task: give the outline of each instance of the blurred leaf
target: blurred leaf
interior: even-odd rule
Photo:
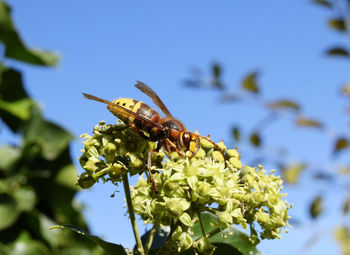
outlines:
[[[324,171],[316,171],[313,177],[316,179],[320,180],[329,181],[333,181],[335,177],[335,176]]]
[[[18,158],[20,155],[20,151],[17,147],[11,146],[1,146],[0,149],[0,170],[4,171],[5,170],[9,170],[9,169],[12,165]]]
[[[15,197],[17,204],[18,210],[25,211],[30,211],[34,208],[36,201],[37,203],[37,198],[33,188],[24,186],[22,186],[22,187],[16,190],[13,194],[14,198]]]
[[[96,236],[91,235],[84,230],[74,226],[62,225],[57,225],[50,228],[51,230],[54,229],[58,228],[65,229],[69,229],[77,233],[86,237],[94,242],[102,248],[106,253],[106,254],[121,255],[128,255],[123,247],[123,246],[108,242],[105,241],[101,239]]]
[[[341,227],[337,227],[334,232],[334,237],[339,243],[341,247],[343,255],[350,255],[350,232],[348,228],[344,226],[339,226]]]
[[[255,94],[259,93],[259,88],[256,80],[258,75],[258,72],[256,71],[251,73],[245,77],[242,83],[242,88],[245,90]]]
[[[219,78],[221,75],[221,66],[218,64],[213,64],[212,66],[213,76],[217,78]]]
[[[328,23],[329,26],[334,29],[342,32],[345,32],[347,29],[346,23],[344,19],[340,18],[338,19],[330,19]]]
[[[343,215],[346,215],[348,213],[350,205],[350,197],[347,197],[345,201],[344,200],[343,209]]]
[[[321,196],[317,196],[313,201],[310,207],[310,216],[314,219],[318,217],[323,211],[323,200]]]
[[[256,247],[249,242],[249,236],[243,232],[233,227],[230,227],[220,232],[209,238],[210,242],[211,242],[220,249],[218,252],[213,254],[217,254],[233,254],[232,251],[238,250],[241,254],[246,255],[260,254]],[[206,233],[210,232],[217,228],[211,223],[217,223],[217,217],[209,213],[202,213],[201,215],[203,223],[204,224]],[[192,238],[195,240],[201,237],[202,235],[199,222],[198,220],[191,229],[193,232]],[[222,249],[222,253],[219,252]],[[223,252],[225,251],[231,251],[229,252]]]
[[[236,126],[232,128],[232,135],[237,143],[238,142],[240,141],[240,131],[238,127]]]
[[[61,239],[68,236],[66,236],[62,235],[62,231],[51,231],[50,229],[54,224],[58,224],[42,213],[38,213],[36,216],[39,222],[40,233],[47,242],[53,247],[59,247],[62,241]]]
[[[346,175],[350,174],[350,166],[340,166],[339,169],[339,173],[342,175]]]
[[[297,125],[305,127],[306,127],[322,128],[323,127],[322,123],[316,120],[312,119],[305,118],[301,117],[298,117],[296,120]]]
[[[7,102],[0,99],[0,109],[1,109],[22,120],[28,120],[30,116],[30,109],[32,105],[33,107],[33,101],[28,98],[25,98],[20,100],[12,102]]]
[[[332,7],[332,3],[326,0],[314,0],[311,2],[315,2],[313,3],[321,5],[325,7],[330,7],[328,8]]]
[[[282,168],[283,176],[285,181],[290,184],[296,184],[298,180],[300,173],[308,166],[305,164],[293,164]]]
[[[341,89],[341,93],[343,96],[350,97],[350,83],[346,83]]]
[[[13,244],[11,244],[12,248],[11,255],[49,255],[50,251],[40,242],[32,239],[32,238],[29,233],[25,232],[27,231],[22,231],[20,235],[17,239]]]
[[[7,228],[12,225],[16,221],[20,214],[20,210],[18,209],[16,199],[9,195],[10,194],[1,193],[0,196],[0,230]]]
[[[37,108],[33,113],[33,116],[24,129],[24,139],[26,144],[37,143],[41,148],[43,157],[48,160],[56,158],[68,145],[70,141],[75,137],[58,125],[48,121],[44,120],[38,110]]]
[[[24,43],[21,39],[13,24],[10,14],[11,10],[9,6],[4,2],[0,2],[0,41],[4,42],[5,48],[5,56],[14,59],[28,63],[37,65],[52,66],[56,65],[58,58],[56,54],[46,51],[42,51],[30,49],[26,47]]]
[[[19,104],[25,111],[22,117],[26,118],[27,112],[26,114],[29,99],[27,94],[23,87],[21,74],[17,71],[13,69],[0,65],[0,98],[2,102],[6,101],[7,105],[12,102],[15,103],[12,107],[7,107],[8,109],[4,110],[0,108],[0,116],[4,122],[13,132],[17,132],[22,125],[23,127],[24,119],[19,118],[21,115],[15,108],[16,103],[21,102]],[[3,104],[3,108],[7,106]]]
[[[342,47],[334,47],[332,48],[328,50],[327,50],[326,54],[332,56],[339,56],[348,57],[350,55],[347,49],[346,49]]]
[[[68,165],[62,168],[56,176],[55,179],[56,179],[56,183],[62,185],[62,186],[66,186],[72,189],[79,190],[78,185],[76,185],[77,173],[77,171],[73,164],[69,165]]]
[[[236,102],[240,100],[241,98],[238,94],[226,92],[223,92],[221,96],[220,101],[225,102]]]
[[[258,147],[261,145],[261,138],[259,134],[260,133],[255,132],[251,134],[250,137],[250,142],[253,146]]]
[[[213,77],[212,79],[212,83],[214,87],[219,89],[223,89],[224,87],[221,81],[221,77],[222,69],[220,65],[216,63],[212,65],[212,73]]]
[[[269,102],[267,106],[272,109],[288,109],[298,111],[300,110],[300,106],[295,102],[291,100],[275,100],[277,101]]]
[[[338,138],[335,143],[334,150],[334,154],[338,153],[340,151],[348,148],[350,144],[350,142],[347,138],[341,137],[343,138]]]

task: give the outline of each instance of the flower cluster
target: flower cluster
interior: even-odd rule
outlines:
[[[256,168],[242,165],[237,149],[227,149],[223,143],[218,144],[224,153],[225,157],[207,140],[201,138],[201,147],[195,157],[188,159],[179,158],[176,152],[167,155],[167,159],[163,160],[164,152],[152,155],[152,166],[153,176],[158,192],[153,189],[149,178],[140,177],[138,183],[133,187],[131,196],[135,213],[141,216],[145,223],[151,223],[157,226],[171,226],[169,247],[180,252],[195,247],[200,253],[211,254],[215,249],[206,236],[193,240],[191,227],[200,219],[201,212],[208,212],[216,216],[217,221],[212,223],[219,229],[229,228],[233,223],[246,229],[250,227],[250,241],[256,244],[261,239],[269,239],[280,238],[280,230],[288,225],[288,211],[291,206],[283,198],[281,177],[273,175],[273,171],[269,174],[260,166]],[[94,136],[84,135],[85,141],[85,149],[80,159],[81,164],[86,172],[81,175],[78,182],[81,187],[87,188],[100,179],[116,182],[121,180],[120,175],[122,171],[128,171],[131,175],[143,172],[146,168],[148,151],[156,146],[142,138],[131,129],[122,124],[110,127],[101,122],[99,126],[94,127]]]
[[[89,188],[101,179],[104,181],[110,181],[114,183],[122,182],[121,175],[123,171],[129,172],[131,176],[143,172],[146,168],[147,159],[148,155],[148,151],[155,148],[155,143],[149,142],[142,138],[132,130],[132,129],[121,123],[112,126],[106,125],[104,121],[102,121],[94,127],[92,136],[85,134],[81,135],[81,138],[85,138],[83,154],[79,159],[80,164],[85,171],[79,176],[78,185],[82,188]],[[162,152],[157,153],[152,153],[152,164],[160,167],[164,156]]]

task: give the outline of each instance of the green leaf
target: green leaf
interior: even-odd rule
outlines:
[[[297,125],[304,127],[311,127],[318,128],[322,128],[323,126],[321,122],[314,119],[310,119],[301,117],[298,117],[296,120]]]
[[[6,229],[6,228],[10,226],[16,221],[19,216],[21,211],[19,210],[17,206],[17,202],[14,197],[13,197],[8,194],[3,193],[1,194],[0,195],[0,230]]]
[[[255,147],[257,147],[261,146],[261,138],[259,133],[255,132],[250,135],[250,140],[251,144]]]
[[[259,73],[256,71],[251,73],[245,77],[242,83],[242,88],[247,91],[256,94],[260,93],[258,92],[260,91],[256,80]]]
[[[12,102],[7,102],[0,99],[0,109],[1,109],[22,120],[28,120],[30,116],[30,110],[33,105],[34,104],[32,100],[28,98],[25,98],[20,100]]]
[[[5,46],[5,56],[14,59],[28,63],[37,65],[48,66],[52,66],[56,65],[58,60],[58,56],[52,52],[46,51],[42,51],[30,49],[25,45],[14,26],[10,15],[11,11],[10,7],[4,2],[0,2],[0,41],[2,41]]]
[[[0,96],[1,102],[7,102],[2,104],[2,109],[0,106],[0,116],[4,122],[13,132],[17,132],[23,125],[28,113],[27,113],[29,102],[28,100],[30,100],[26,92],[23,87],[21,73],[13,69],[0,65]],[[16,104],[21,107],[24,111],[24,113],[20,113],[16,108]],[[10,103],[14,103],[14,105],[10,105]]]
[[[279,100],[273,101],[267,104],[268,107],[272,109],[278,109],[276,110],[283,109],[299,111],[300,110],[300,106],[296,102],[286,99],[288,100]]]
[[[340,18],[336,19],[330,19],[328,23],[329,26],[334,29],[339,31],[343,32],[347,31],[347,27],[346,22],[344,19]]]
[[[1,147],[0,148],[0,168],[2,171],[6,170],[10,170],[11,167],[13,163],[17,160],[20,155],[20,151],[19,148],[12,146],[3,146]]]
[[[349,57],[348,56],[350,55],[347,49],[346,49],[342,47],[334,47],[327,50],[326,54],[330,56]]]
[[[314,219],[318,217],[323,211],[323,200],[322,196],[317,196],[313,201],[310,207],[310,216]]]
[[[316,4],[318,4],[322,6],[330,8],[332,7],[332,3],[326,0],[313,0],[312,2]]]
[[[216,252],[213,254],[237,254],[235,253],[230,253],[238,250],[241,254],[246,255],[260,254],[256,247],[249,242],[249,236],[243,232],[233,227],[231,227],[221,231],[219,230],[216,234],[210,237],[209,239],[214,245],[218,247],[218,253]],[[206,234],[208,234],[212,231],[216,230],[218,228],[214,225],[218,222],[216,217],[212,214],[208,213],[202,213],[201,215],[205,230]],[[192,238],[195,240],[202,236],[200,225],[198,220],[191,229],[193,232]]]
[[[40,242],[32,239],[32,238],[28,232],[24,231],[22,231],[19,237],[11,244],[10,245],[11,249],[11,253],[9,254],[18,255],[34,255],[32,254],[39,255],[46,255],[50,254],[50,251]]]
[[[123,247],[123,246],[108,242],[105,241],[101,239],[96,236],[91,235],[84,230],[81,229],[77,227],[66,225],[57,225],[52,227],[49,229],[54,229],[58,228],[65,229],[69,229],[77,233],[86,237],[94,242],[102,248],[107,254],[119,255],[128,255]]]
[[[43,119],[38,109],[33,109],[33,116],[27,124],[24,129],[24,136],[25,144],[30,144],[34,143],[39,145],[41,149],[43,157],[46,159],[51,160],[55,158],[68,146],[70,141],[75,137],[58,125]]]
[[[31,211],[34,207],[37,201],[37,198],[35,193],[32,187],[29,187],[23,186],[17,190],[14,193],[13,191],[13,196],[14,196],[17,202],[17,206],[19,210],[24,211]]]
[[[78,175],[77,170],[73,164],[69,164],[71,165],[67,165],[61,169],[58,173],[55,178],[56,179],[56,183],[62,186],[66,186],[70,188],[75,190],[79,190],[78,185],[76,185],[77,173]]]

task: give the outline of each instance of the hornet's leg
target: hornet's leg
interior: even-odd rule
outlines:
[[[157,153],[157,150],[149,150],[148,154],[148,158],[147,167],[149,173],[152,186],[152,187],[156,194],[157,192],[158,194],[158,189],[155,183],[151,170],[151,157],[152,153]]]
[[[169,138],[165,138],[164,145],[167,152],[169,152],[176,151],[179,156],[179,157],[184,158],[185,158],[185,155],[177,148],[176,144],[173,143]]]
[[[160,148],[161,148],[163,143],[162,141],[158,141],[157,146],[155,150],[149,150],[148,154],[148,158],[147,167],[149,174],[153,190],[156,192],[154,193],[158,193],[158,189],[154,181],[154,179],[151,171],[152,161],[151,159],[152,153],[156,153],[159,152]]]

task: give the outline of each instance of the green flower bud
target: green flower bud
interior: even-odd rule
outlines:
[[[86,149],[86,154],[88,158],[98,158],[99,156],[98,149],[97,151],[96,147],[92,146],[87,150]]]
[[[239,157],[240,157],[238,152],[237,149],[230,149],[226,151],[227,157],[230,158],[235,158],[239,159]]]
[[[218,143],[217,144],[222,151],[226,151],[227,149],[227,148],[224,143],[222,139],[222,141]]]
[[[245,224],[245,219],[243,217],[242,210],[239,208],[234,209],[231,213],[232,219],[235,224],[242,224],[243,221]]]
[[[93,172],[97,170],[98,169],[98,165],[97,167],[96,164],[98,161],[94,158],[89,158],[88,160],[83,167],[86,170],[90,172]]]
[[[192,239],[190,235],[188,233],[184,232],[180,226],[178,226],[176,230],[174,232],[172,236],[172,241],[174,242],[176,249],[177,247],[177,252],[181,252],[189,249],[192,245]]]
[[[173,214],[177,216],[179,216],[183,214],[185,210],[187,210],[190,206],[190,202],[186,201],[186,199],[178,198],[171,198],[163,197],[164,201],[166,202],[166,206],[169,211]]]
[[[225,211],[220,211],[216,212],[216,214],[218,221],[220,228],[225,229],[229,227],[233,224],[232,217],[229,212]]]
[[[239,159],[235,157],[231,157],[229,160],[229,163],[235,168],[240,169],[242,168],[242,164],[240,160]]]
[[[183,213],[179,218],[180,221],[185,225],[189,227],[191,227],[193,224],[193,222],[189,214],[187,213]]]
[[[210,243],[210,242],[207,238],[203,237],[202,236],[199,240],[194,243],[194,247],[201,253],[203,254],[210,255],[214,254],[216,247]]]
[[[78,180],[77,183],[82,189],[87,189],[94,185],[95,183],[95,181],[92,175],[86,172],[85,172],[80,175]]]
[[[207,152],[213,148],[214,148],[214,145],[210,142],[204,139],[200,139],[200,143],[202,148],[203,149]]]
[[[115,144],[110,142],[108,142],[104,147],[105,154],[106,153],[111,154],[115,152],[117,148]]]
[[[260,211],[255,214],[255,220],[258,221],[261,226],[266,227],[267,227],[269,222],[270,222],[270,215],[262,211]]]
[[[167,192],[171,192],[169,193],[173,192],[179,188],[179,183],[177,182],[172,181],[168,180],[166,180],[163,186],[164,187],[164,191]]]
[[[206,155],[206,153],[204,149],[200,148],[197,153],[196,152],[195,158],[204,158]]]
[[[206,196],[210,188],[210,184],[200,181],[202,182],[198,182],[198,185],[196,191],[199,195],[204,197],[205,196]]]
[[[220,151],[214,151],[212,154],[213,159],[217,161],[218,162],[224,162],[225,159],[224,158]]]
[[[257,205],[261,204],[267,200],[265,200],[265,196],[262,192],[256,191],[255,190],[252,194],[250,201],[252,203],[255,205]]]
[[[121,175],[123,166],[121,164],[115,163],[109,168],[108,172],[107,172],[112,181],[120,181],[121,179]]]

